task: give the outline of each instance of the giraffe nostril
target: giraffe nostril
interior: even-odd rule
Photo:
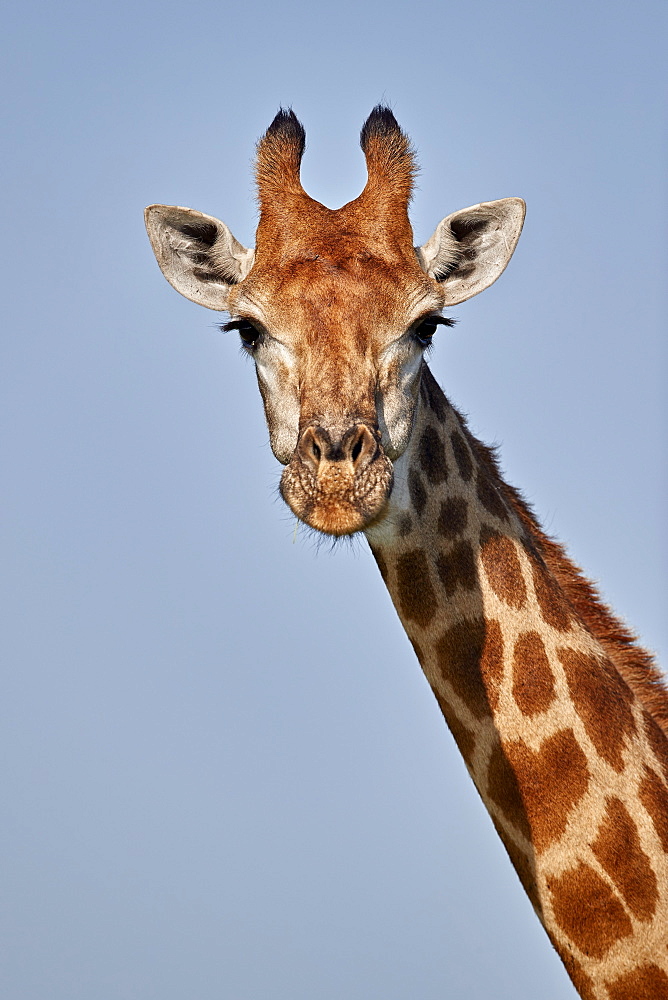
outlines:
[[[311,471],[314,475],[318,475],[323,459],[323,455],[327,453],[328,443],[328,438],[325,431],[317,427],[308,427],[303,433],[299,441],[297,448],[297,453],[300,459]]]
[[[312,426],[305,429],[298,443],[297,452],[299,460],[309,468],[314,475],[320,476],[326,466],[351,463],[353,475],[360,475],[363,469],[377,457],[378,451],[374,434],[366,425],[357,423],[349,427],[343,434],[339,430],[332,431],[319,426]]]

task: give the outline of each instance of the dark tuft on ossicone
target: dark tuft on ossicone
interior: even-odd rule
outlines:
[[[407,206],[411,196],[413,180],[417,170],[415,159],[409,139],[401,129],[392,112],[387,106],[379,104],[372,111],[361,130],[360,141],[366,160],[369,181],[361,197],[367,197],[377,213],[386,214],[392,205],[407,217]]]
[[[297,147],[299,156],[302,157],[305,147],[305,142],[306,136],[305,131],[302,125],[291,108],[286,109],[281,107],[265,133],[266,137],[278,138],[292,143]]]
[[[291,108],[281,108],[260,140],[257,147],[256,176],[258,184],[258,190],[262,211],[271,210],[270,206],[274,205],[288,194],[304,194],[300,179],[300,166],[305,146],[305,130]]]
[[[360,143],[363,151],[366,153],[369,140],[373,138],[387,138],[397,134],[401,135],[401,130],[395,117],[390,108],[381,104],[377,104],[373,109],[361,130],[360,137]]]

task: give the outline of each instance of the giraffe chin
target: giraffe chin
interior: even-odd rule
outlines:
[[[348,463],[331,462],[316,476],[301,462],[293,460],[285,469],[281,478],[280,491],[283,498],[297,518],[316,531],[333,536],[352,535],[369,527],[383,516],[392,487],[393,476],[391,461],[382,453],[358,475],[347,468]]]

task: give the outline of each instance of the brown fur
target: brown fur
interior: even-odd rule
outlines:
[[[520,564],[515,546],[509,538],[483,525],[480,534],[480,547],[481,557],[487,578],[492,588],[499,598],[512,607],[519,609],[525,604],[527,594]]]
[[[531,840],[538,854],[546,849],[563,835],[570,813],[586,793],[589,784],[590,774],[586,758],[571,729],[564,729],[545,739],[538,751],[533,751],[521,741],[507,743],[503,749],[518,783],[531,830]]]
[[[303,128],[291,109],[286,111],[281,109],[264,135],[257,144],[256,177],[261,206],[266,209],[273,198],[279,198],[287,194],[305,195],[300,178],[300,167],[305,145],[305,134]]]
[[[523,632],[516,640],[513,653],[513,696],[518,707],[525,715],[532,716],[548,709],[554,698],[554,679],[541,637],[535,632]]]
[[[522,834],[527,841],[531,840],[531,830],[523,795],[518,781],[516,772],[501,744],[497,742],[492,749],[488,762],[487,773],[487,793],[489,797],[498,807],[514,830]]]
[[[493,709],[497,708],[500,687],[503,675],[504,643],[501,627],[498,621],[491,619],[487,619],[485,625],[485,644],[480,663],[480,669],[490,705]]]
[[[476,564],[472,545],[467,541],[463,541],[456,544],[444,555],[439,555],[436,560],[436,566],[438,574],[447,596],[452,597],[458,586],[472,591],[478,583]]]
[[[427,501],[427,493],[420,474],[417,470],[413,469],[408,473],[408,485],[410,498],[413,508],[419,517],[423,514]]]
[[[654,964],[643,966],[607,985],[610,1000],[668,1000],[668,976]]]
[[[420,276],[413,249],[412,232],[407,210],[416,168],[409,140],[399,128],[392,115],[379,107],[373,111],[362,132],[361,141],[367,164],[368,179],[365,188],[357,198],[338,209],[331,210],[310,197],[303,189],[299,174],[305,139],[303,128],[291,111],[281,111],[258,144],[256,164],[260,217],[256,239],[256,261],[252,278],[261,278],[263,286],[281,271],[281,261],[290,262],[290,278],[297,277],[296,269],[307,270],[309,283],[316,281],[314,300],[321,304],[324,295],[318,279],[330,267],[355,270],[355,263],[363,264],[366,279],[374,266],[386,288],[386,294],[376,298],[376,306],[392,294],[401,266]]]
[[[405,553],[397,560],[397,581],[401,606],[407,618],[424,627],[431,621],[438,607],[438,603],[430,577],[429,565],[425,551],[417,549]]]
[[[460,621],[446,630],[436,644],[436,651],[442,676],[448,680],[457,694],[466,704],[472,713],[479,718],[491,715],[491,711],[486,688],[481,671],[481,664],[485,654],[486,632],[484,619]]]
[[[463,532],[467,526],[468,518],[468,507],[466,501],[460,498],[449,498],[442,502],[437,527],[439,534],[445,538],[452,539]]]
[[[658,899],[657,882],[648,857],[642,849],[636,825],[621,800],[613,796],[608,800],[606,813],[598,831],[598,835],[592,846],[593,853],[619,890],[631,912],[639,921],[648,921],[654,916]]]
[[[429,483],[434,486],[448,479],[448,469],[443,442],[435,429],[427,426],[423,432],[420,440],[418,454],[421,467]]]
[[[373,110],[362,130],[360,140],[366,158],[368,173],[368,182],[362,197],[377,211],[379,206],[383,207],[390,199],[403,207],[407,206],[412,196],[413,184],[417,169],[415,158],[409,139],[397,126],[394,116],[379,104]]]
[[[610,664],[603,663],[595,657],[564,647],[557,652],[565,673],[572,701],[590,739],[601,757],[621,774],[625,767],[624,754],[627,736],[634,736],[636,728],[632,712],[630,690],[618,673],[611,668]],[[613,727],[610,723],[611,719],[616,720]]]
[[[664,737],[665,730],[661,727],[659,723],[649,711],[644,714],[644,728],[645,734],[655,756],[658,764],[662,772],[667,785],[668,785],[668,746]]]
[[[494,480],[479,469],[477,481],[477,494],[478,498],[487,511],[502,521],[507,521],[508,515],[507,508],[502,498],[502,494]]]
[[[457,432],[453,432],[450,439],[452,448],[461,478],[465,482],[469,482],[471,478],[473,470],[473,464],[469,450],[462,436]]]
[[[591,866],[581,863],[577,867],[549,880],[553,908],[556,921],[564,932],[584,954],[600,960],[616,942],[632,933],[632,924],[621,903],[604,880]]]

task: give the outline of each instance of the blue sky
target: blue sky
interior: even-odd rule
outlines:
[[[418,150],[421,172],[412,212],[417,240],[423,243],[444,214],[483,200],[519,194],[529,204],[525,229],[510,267],[493,289],[453,311],[459,325],[438,335],[432,370],[481,438],[500,445],[504,469],[617,609],[666,660],[665,291],[666,8],[662,3],[547,2],[232,4],[24,3],[7,11],[4,35],[5,148],[2,379],[4,753],[2,855],[6,862],[3,993],[14,1000],[392,1000],[568,998],[575,996],[504,855],[419,670],[365,545],[317,550],[276,497],[279,469],[271,454],[252,370],[215,317],[177,296],[160,276],[143,229],[142,209],[151,202],[183,204],[223,218],[242,242],[251,244],[257,215],[250,172],[254,145],[280,104],[292,105],[308,130],[303,182],[313,196],[334,207],[357,195],[365,180],[358,130],[374,103],[387,100]]]

